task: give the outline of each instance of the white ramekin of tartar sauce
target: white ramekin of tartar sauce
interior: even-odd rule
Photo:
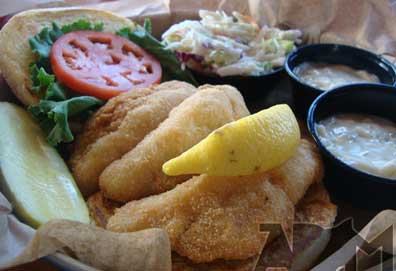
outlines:
[[[391,179],[396,179],[396,123],[383,118],[370,115],[347,113],[349,114],[337,114],[320,121],[315,127],[318,136],[322,144],[335,156],[350,166],[370,174]]]

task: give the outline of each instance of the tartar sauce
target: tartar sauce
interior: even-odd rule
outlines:
[[[299,65],[294,69],[294,73],[303,81],[311,86],[325,90],[329,90],[343,85],[355,83],[364,83],[369,82],[376,83],[380,82],[377,76],[369,73],[363,70],[357,70],[352,68],[345,65],[335,64],[318,63],[310,62],[306,62]]]
[[[316,126],[316,130],[323,145],[335,156],[351,166],[371,174],[387,178],[396,179],[396,123],[390,121],[376,116],[356,114],[339,114],[330,117],[319,122]]]

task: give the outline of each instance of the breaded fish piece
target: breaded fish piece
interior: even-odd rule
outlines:
[[[299,147],[293,157],[293,159],[289,159],[286,163],[268,172],[271,176],[271,182],[275,185],[279,186],[286,193],[295,206],[302,197],[303,197],[313,181],[316,182],[322,180],[324,169],[323,163],[320,155],[315,145],[303,138]]]
[[[116,208],[120,208],[122,205],[114,201],[108,199],[103,196],[103,193],[99,192],[97,192],[88,198],[87,203],[87,204],[89,211],[90,216],[98,227],[105,228],[109,219],[114,213]]]
[[[258,231],[258,223],[281,223],[286,229],[294,215],[294,204],[287,194],[298,196],[295,200],[299,201],[305,193],[290,193],[294,190],[302,191],[301,187],[307,188],[313,183],[317,181],[318,176],[311,172],[316,172],[321,165],[320,159],[315,163],[311,163],[310,159],[317,159],[314,145],[304,140],[292,158],[279,167],[275,172],[282,172],[288,168],[290,176],[297,176],[300,180],[285,177],[280,174],[258,173],[252,176],[232,177],[209,177],[205,175],[194,177],[170,191],[159,195],[128,203],[116,211],[115,215],[110,218],[107,225],[107,230],[123,232],[134,231],[146,228],[157,227],[165,229],[168,233],[172,244],[172,249],[182,256],[186,257],[195,262],[207,262],[217,259],[235,260],[246,259],[260,253],[267,236]],[[301,170],[306,162],[312,169]],[[290,191],[285,193],[282,187],[290,188]],[[277,176],[282,179],[276,181]]]
[[[172,271],[206,271],[210,270],[217,271],[252,271],[254,270],[260,255],[257,255],[247,259],[243,260],[225,260],[221,259],[206,263],[195,263],[185,257],[183,257],[174,252],[172,254]]]
[[[307,192],[297,205],[294,220],[295,223],[308,223],[322,227],[322,229],[318,227],[310,225],[297,225],[293,234],[293,252],[290,253],[289,246],[284,236],[280,236],[269,244],[266,244],[260,257],[258,255],[245,260],[231,260],[233,261],[218,260],[208,263],[202,263],[198,264],[191,261],[172,252],[172,270],[177,271],[203,271],[210,270],[233,271],[249,271],[253,270],[260,271],[265,271],[272,267],[285,267],[289,270],[308,270],[317,258],[327,244],[329,240],[331,233],[330,229],[333,225],[337,214],[337,209],[335,205],[331,203],[329,195],[321,183],[314,183],[309,188]],[[306,268],[300,268],[296,266],[302,262]],[[256,262],[260,258],[256,267],[255,269]]]
[[[337,215],[337,207],[331,201],[328,193],[321,183],[315,183],[310,186],[304,197],[298,204],[296,208],[296,212],[294,221],[295,223],[292,243],[293,251],[290,253],[289,245],[284,239],[279,238],[264,248],[263,252],[260,257],[256,270],[259,271],[264,271],[271,267],[284,267],[290,270],[309,270],[318,257],[325,248],[331,236],[331,228],[334,224],[335,219]]]
[[[328,202],[329,206],[322,206],[325,210],[329,209],[333,212],[334,205],[331,204],[327,192],[320,183],[323,176],[323,164],[319,153],[314,145],[307,140],[303,139],[293,158],[286,163],[268,172],[271,176],[270,180],[273,184],[282,188],[294,204],[305,206],[309,206],[309,200],[315,203],[322,202]],[[111,217],[114,213],[116,208],[121,206],[113,201],[105,198],[100,191],[89,198],[88,203],[92,217],[105,217],[106,219],[95,220],[98,226],[104,227],[107,223],[107,219]],[[307,214],[303,217],[300,217],[297,212],[295,221],[310,221],[311,214]],[[318,215],[312,214],[314,220],[312,223],[324,226],[328,224],[325,220],[323,223],[318,223]],[[332,217],[330,214],[323,217]],[[309,185],[309,192],[306,191]],[[304,195],[304,199],[299,200]],[[313,210],[317,209],[316,206]]]
[[[322,227],[322,231],[317,227],[298,225],[293,234],[293,253],[290,255],[288,245],[284,240],[282,236],[269,244],[266,244],[262,253],[256,270],[266,270],[267,267],[285,266],[289,269],[295,266],[301,257],[307,257],[307,251],[311,251],[310,255],[311,259],[304,258],[303,263],[311,264],[322,251],[329,239],[331,232],[326,228],[331,228],[334,223],[337,213],[337,207],[331,203],[328,193],[321,183],[313,183],[304,196],[297,205],[294,220],[295,223],[308,223]],[[208,270],[237,271],[244,271],[253,270],[259,257],[258,255],[252,257],[245,260],[226,260],[220,259],[207,263],[195,263],[187,258],[179,255],[176,252],[172,252],[172,269],[175,271],[204,271]],[[111,217],[114,213],[117,205],[103,198],[99,192],[88,199],[88,204],[91,214],[95,218],[102,218],[100,219],[94,219],[98,226],[104,227],[107,223],[107,219]],[[303,270],[301,269],[291,269],[294,270]]]
[[[210,177],[206,175],[197,176],[179,185],[172,190],[159,195],[148,197],[137,201],[133,201],[116,210],[115,215],[110,218],[107,225],[107,230],[119,232],[128,232],[151,228],[161,228],[166,230],[169,236],[173,250],[195,262],[208,262],[218,259],[235,260],[248,258],[260,253],[268,235],[259,231],[259,223],[279,223],[285,226],[289,225],[294,214],[294,206],[283,191],[270,183],[268,175],[262,173],[253,176],[233,177]]]
[[[177,156],[197,143],[217,128],[227,123],[248,115],[249,112],[240,93],[234,88],[230,86],[211,86],[207,85],[199,88],[197,92],[185,100],[177,107],[172,110],[168,118],[133,149],[118,160],[109,165],[100,176],[100,187],[106,197],[120,202],[124,202],[163,192],[172,189],[178,184],[190,178],[189,176],[168,177],[162,171],[163,163]]]
[[[147,88],[133,90],[120,95],[109,100],[107,104],[100,108],[87,123],[83,133],[77,137],[76,144],[70,160],[71,168],[76,181],[80,189],[85,196],[88,196],[99,190],[99,177],[105,168],[114,161],[119,159],[126,153],[135,147],[148,133],[157,128],[160,123],[168,117],[170,111],[188,97],[196,92],[196,88],[188,83],[177,81],[170,81],[158,85],[154,85]]]

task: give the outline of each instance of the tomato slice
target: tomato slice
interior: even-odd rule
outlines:
[[[149,54],[140,47],[129,40],[120,36],[110,33],[91,31],[78,31],[76,32],[71,32],[62,36],[53,44],[50,54],[50,60],[53,72],[58,80],[71,89],[79,93],[97,97],[103,99],[108,99],[135,88],[146,87],[154,83],[158,83],[161,81],[162,71],[160,63],[153,56]]]

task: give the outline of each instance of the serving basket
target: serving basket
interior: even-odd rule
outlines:
[[[375,32],[374,28],[381,29],[377,36],[385,34],[390,37],[396,34],[393,30],[388,29],[389,24],[394,21],[396,26],[396,18],[382,24],[369,26],[363,22],[346,30],[341,26],[348,21],[345,17],[347,11],[339,9],[343,4],[346,10],[352,10],[356,8],[353,17],[366,16],[371,12],[378,12],[366,18],[367,22],[373,16],[385,16],[389,19],[389,12],[382,9],[387,5],[372,1],[358,4],[362,6],[357,7],[355,1],[346,1],[341,4],[336,0],[330,0],[321,6],[315,5],[315,1],[307,0],[281,1],[274,0],[262,1],[225,1],[190,1],[186,0],[166,1],[128,1],[105,1],[101,3],[96,3],[81,1],[74,1],[87,7],[99,8],[114,11],[131,18],[138,22],[142,22],[147,17],[151,17],[154,30],[154,34],[158,36],[173,23],[186,19],[196,18],[198,8],[213,9],[223,9],[227,11],[238,10],[242,13],[249,13],[261,23],[267,23],[271,25],[280,25],[284,27],[295,27],[299,24],[305,27],[306,34],[305,43],[333,41],[355,45],[361,45],[378,53],[386,55],[392,60],[392,53],[396,53],[396,45],[390,46],[390,41],[385,39],[382,43],[378,40],[368,42],[369,38],[363,35],[359,38],[353,33],[358,30]],[[374,208],[360,207],[339,199],[332,197],[332,201],[338,206],[338,214],[330,243],[318,261],[319,263],[338,250],[351,238],[357,233],[351,229],[352,222],[355,230],[361,230],[382,208]],[[265,97],[255,99],[247,101],[248,108],[253,113],[275,104],[286,103],[294,108],[290,83],[285,76]],[[45,258],[49,262],[62,270],[98,270],[82,263],[62,253],[56,253]],[[0,101],[18,102],[5,84],[4,80],[0,79]],[[62,1],[49,5],[73,5],[72,1]],[[312,23],[315,19],[320,21],[317,26]],[[21,1],[32,5],[33,1]],[[325,174],[325,182],[331,182]],[[300,119],[301,123],[305,123],[305,119]],[[22,8],[32,8],[32,6],[26,6]],[[308,135],[303,128],[303,134]]]

